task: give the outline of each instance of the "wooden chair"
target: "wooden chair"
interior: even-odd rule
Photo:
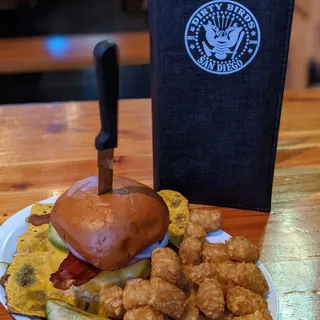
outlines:
[[[320,0],[296,0],[290,47],[286,85],[287,89],[294,90],[299,90],[308,86],[309,78],[309,68],[311,60],[320,61],[320,48],[319,44],[320,34]]]

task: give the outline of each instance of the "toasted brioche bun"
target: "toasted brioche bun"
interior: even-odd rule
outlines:
[[[138,253],[155,242],[159,242],[167,233],[169,224],[169,212],[165,203],[159,195],[150,188],[136,181],[127,178],[114,176],[113,191],[98,197],[98,178],[94,176],[81,180],[69,188],[56,202],[51,213],[51,222],[58,233],[65,242],[84,259],[91,264],[101,269],[108,270],[116,270],[128,264],[134,257]]]

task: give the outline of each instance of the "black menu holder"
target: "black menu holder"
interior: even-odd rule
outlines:
[[[235,1],[223,0],[219,1],[197,0],[149,0],[151,46],[153,127],[154,167],[154,189],[172,189],[180,192],[193,203],[233,207],[267,212],[271,210],[271,198],[277,142],[286,71],[292,19],[294,4],[294,0],[239,0]]]

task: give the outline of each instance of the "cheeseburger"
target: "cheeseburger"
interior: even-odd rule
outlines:
[[[51,274],[50,280],[56,289],[67,290],[72,286],[77,287],[94,282],[101,282],[101,287],[106,283],[125,284],[126,280],[136,277],[148,277],[150,269],[150,258],[153,250],[158,247],[165,247],[168,242],[169,212],[167,206],[161,197],[150,188],[136,181],[127,178],[114,176],[113,191],[103,195],[98,195],[98,177],[88,177],[76,183],[67,190],[55,203],[51,213],[51,223],[49,227],[49,240],[53,246],[66,252],[67,256],[60,264],[56,271]],[[125,270],[125,276],[118,270]]]

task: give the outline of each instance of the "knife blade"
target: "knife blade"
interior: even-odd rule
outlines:
[[[119,80],[118,47],[112,40],[106,40],[98,43],[94,49],[94,57],[96,74],[99,103],[101,125],[101,129],[95,140],[95,146],[98,152],[98,163],[99,173],[98,194],[101,195],[109,192],[112,190],[113,178],[113,164],[114,150],[117,146],[118,111],[119,85]]]

